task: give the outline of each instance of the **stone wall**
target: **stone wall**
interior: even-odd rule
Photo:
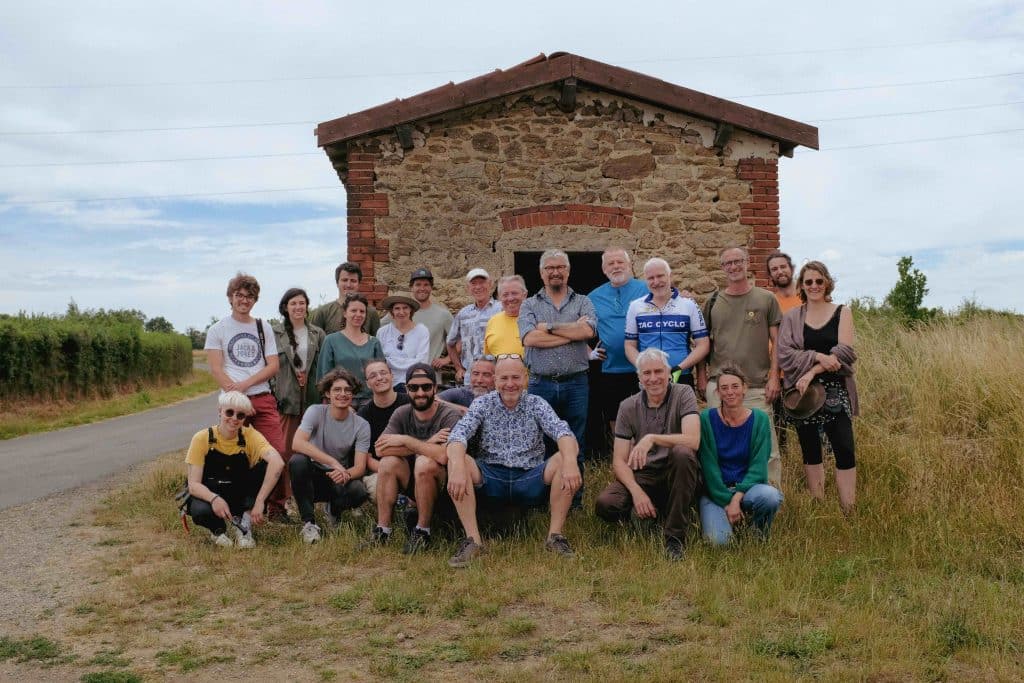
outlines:
[[[723,148],[714,148],[715,124],[587,88],[578,89],[575,111],[566,114],[557,108],[558,90],[543,88],[457,111],[413,126],[413,148],[404,150],[393,132],[346,142],[343,178],[348,193],[349,258],[365,266],[364,288],[374,300],[384,296],[386,282],[405,289],[409,273],[423,265],[433,269],[439,297],[453,307],[466,302],[462,277],[471,267],[484,267],[494,275],[511,272],[514,251],[557,247],[569,250],[597,250],[617,244],[633,251],[636,265],[657,254],[670,262],[676,284],[704,294],[723,281],[718,261],[719,250],[737,243],[751,248],[751,270],[763,282],[765,254],[778,246],[778,144],[745,131],[736,131]]]

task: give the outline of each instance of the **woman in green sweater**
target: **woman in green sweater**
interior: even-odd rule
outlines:
[[[706,490],[698,503],[704,536],[714,545],[726,545],[730,540],[735,526],[748,518],[752,529],[763,539],[767,538],[774,517],[783,499],[781,491],[767,484],[767,463],[771,448],[771,426],[767,414],[760,410],[744,408],[743,402],[748,382],[740,369],[727,365],[721,369],[718,378],[718,393],[721,399],[721,408],[707,408],[700,414],[701,430],[699,453]]]

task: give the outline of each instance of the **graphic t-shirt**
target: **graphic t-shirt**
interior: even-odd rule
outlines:
[[[690,353],[691,339],[700,339],[708,336],[703,316],[695,301],[689,298],[680,296],[678,289],[672,288],[672,295],[663,308],[658,308],[651,294],[631,302],[626,316],[625,339],[638,342],[638,351],[642,352],[648,348],[657,348],[668,354],[670,365],[675,369]],[[687,369],[683,374],[690,374],[692,369]]]
[[[239,322],[230,316],[226,316],[211,326],[207,332],[204,350],[218,350],[222,352],[224,370],[230,379],[236,382],[245,380],[264,369],[266,365],[265,357],[278,356],[278,351],[274,332],[267,321],[263,320],[265,347],[261,349],[255,319],[246,323]],[[271,391],[268,380],[249,387],[246,392],[249,396]]]

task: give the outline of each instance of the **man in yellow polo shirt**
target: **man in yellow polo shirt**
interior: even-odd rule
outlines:
[[[509,354],[516,354],[524,358],[524,351],[517,322],[521,305],[528,294],[524,279],[518,275],[508,275],[500,278],[498,282],[498,297],[503,310],[491,317],[486,326],[484,341],[484,354],[494,356]]]

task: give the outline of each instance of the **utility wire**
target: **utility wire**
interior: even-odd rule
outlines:
[[[163,200],[189,198],[279,193],[310,191],[339,190],[339,185],[326,186],[249,190],[228,192],[190,193],[160,195],[95,198],[61,199],[57,200],[36,200],[1,202],[0,206],[16,206],[73,203]]]
[[[808,123],[820,123],[894,117],[924,114],[992,108],[1024,104],[1024,100],[1017,100],[1019,101],[976,105],[970,105],[955,107],[899,112],[830,118],[822,119],[812,119],[805,121]]]
[[[0,136],[32,136],[84,134],[129,133],[152,132],[165,132],[233,128],[246,128],[309,125],[316,125],[317,121],[308,120],[305,121],[263,122],[251,123],[211,124],[173,127],[100,129],[36,131],[0,131]]]
[[[1024,72],[1009,72],[1006,73],[932,80],[894,83],[810,90],[798,91],[788,91],[739,95],[730,95],[725,97],[732,99],[744,99],[764,97],[798,95],[822,93],[903,87],[977,80],[1021,76]]]
[[[118,165],[189,162],[273,158],[320,155],[323,152],[315,152],[277,153],[265,154],[205,157],[197,157],[154,159],[123,160],[73,162],[55,162],[20,164],[0,164],[0,168],[8,169],[13,168],[64,167],[77,166]]]
[[[869,148],[911,144],[969,138],[1013,133],[1024,132],[1024,128],[1015,128],[995,131],[947,136],[875,143],[870,143],[859,145],[840,146],[823,148],[817,151],[823,152],[862,149]]]
[[[219,85],[272,83],[293,81],[298,82],[340,80],[438,75],[472,73],[473,69],[449,69],[442,70],[377,73],[365,73],[317,76],[295,76],[262,78],[140,82],[63,84],[0,84],[0,89],[14,90],[19,89],[39,89],[43,90],[154,87],[174,87],[194,85]],[[638,60],[622,60],[620,64],[640,64],[703,61],[722,59],[746,59],[753,58],[877,50],[1004,40],[1022,40],[1020,35],[1006,34],[977,38],[841,47],[759,53],[747,53]]]

